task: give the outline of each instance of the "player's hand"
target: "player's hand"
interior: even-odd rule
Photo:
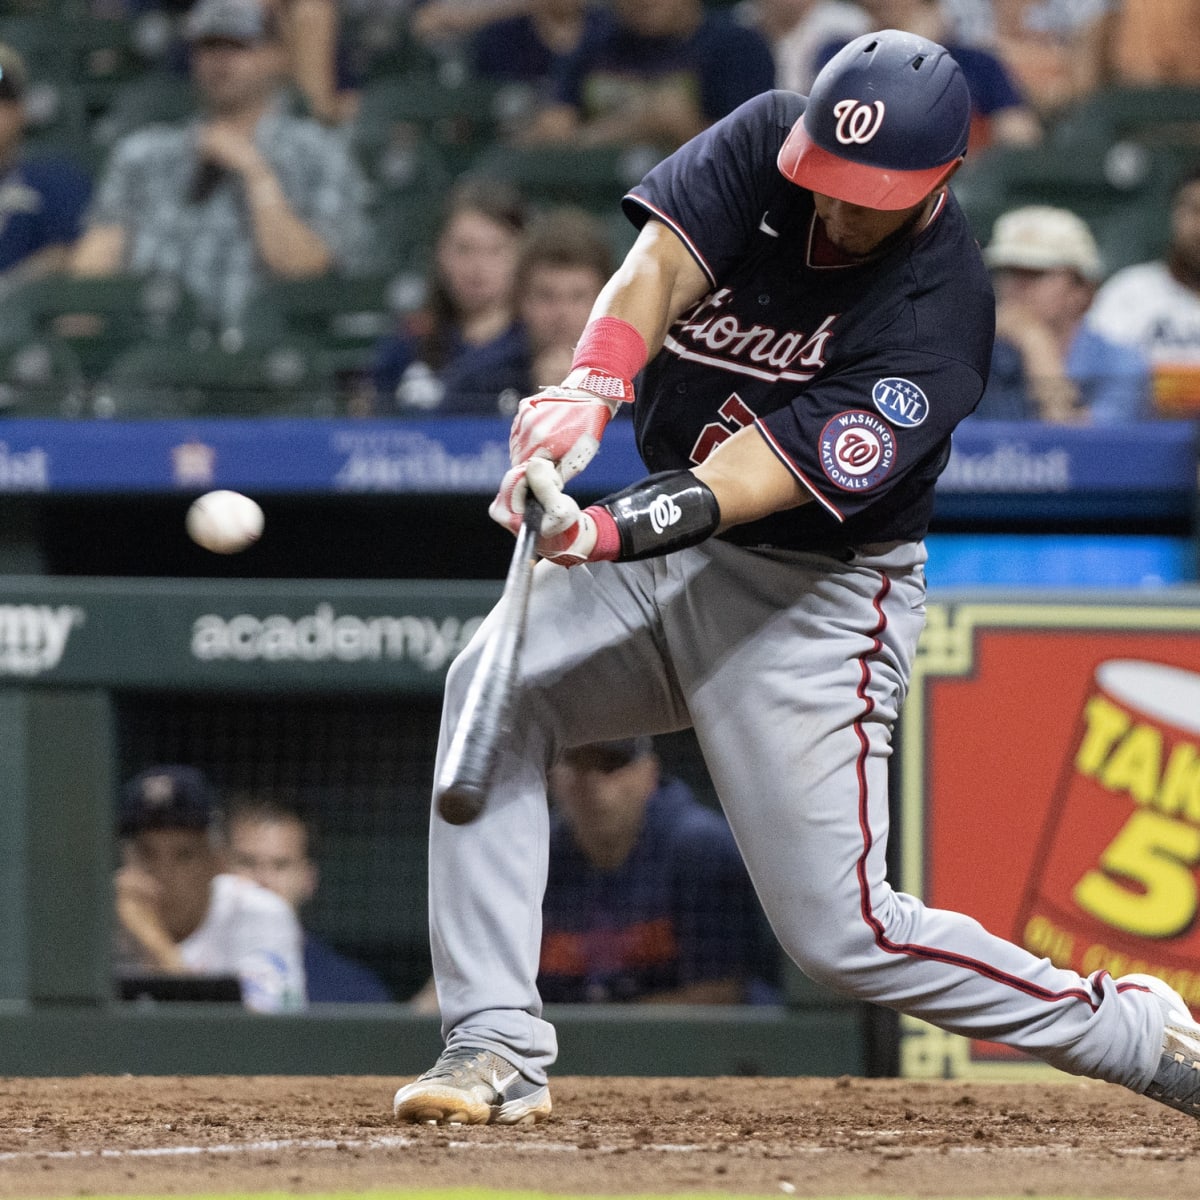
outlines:
[[[633,383],[593,368],[578,368],[569,374],[561,386],[543,388],[538,394],[521,400],[510,434],[510,461],[515,468],[534,458],[548,459],[558,466],[563,483],[580,473],[594,457],[604,430],[620,404],[634,398]]]
[[[543,506],[544,514],[536,547],[538,554],[560,565],[569,567],[589,560],[597,542],[597,529],[591,515],[580,510],[576,501],[562,490],[563,482],[559,471],[547,458],[534,458],[527,463],[513,468],[504,476],[499,493],[489,510],[491,517],[515,534],[523,523],[526,497],[530,489]]]

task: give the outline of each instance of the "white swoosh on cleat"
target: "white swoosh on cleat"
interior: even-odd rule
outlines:
[[[503,1097],[504,1089],[516,1079],[520,1076],[519,1070],[514,1070],[502,1079],[498,1078],[494,1069],[491,1076],[491,1085],[499,1096]]]

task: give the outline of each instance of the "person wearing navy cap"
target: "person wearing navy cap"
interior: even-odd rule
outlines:
[[[270,1013],[301,1008],[305,1001],[301,930],[290,905],[264,887],[226,872],[218,818],[218,795],[204,774],[191,766],[170,764],[147,767],[124,786],[119,799],[117,832],[121,841],[122,862],[115,879],[118,975],[237,976],[245,1007]]]
[[[888,879],[889,763],[925,615],[925,537],[954,431],[978,403],[987,378],[995,326],[994,293],[976,240],[948,185],[967,151],[972,99],[961,69],[941,44],[890,28],[851,41],[819,73],[808,97],[777,90],[757,95],[652,168],[623,200],[639,236],[598,297],[564,383],[521,401],[510,435],[511,466],[490,509],[494,520],[519,533],[531,490],[543,510],[513,703],[514,721],[498,751],[485,807],[471,824],[453,824],[432,812],[429,861],[431,945],[445,1049],[433,1067],[394,1095],[394,1115],[407,1122],[530,1124],[551,1116],[549,1073],[558,1045],[536,986],[541,892],[548,861],[547,769],[567,747],[691,727],[772,929],[800,969],[818,983],[969,1037],[1001,1042],[1073,1074],[1103,1079],[1200,1116],[1200,1027],[1168,984],[1143,974],[1083,976],[893,886]],[[609,419],[628,402],[648,476],[584,509],[564,488],[594,457]],[[498,618],[493,614],[447,672],[441,758],[457,734],[477,666]]]

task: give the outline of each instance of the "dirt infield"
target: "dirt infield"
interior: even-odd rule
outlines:
[[[78,1079],[0,1079],[0,1196],[258,1190],[353,1191],[384,1187],[498,1187],[576,1192],[691,1191],[811,1195],[854,1194],[942,1196],[1010,1195],[1193,1199],[1200,1195],[1200,1123],[1112,1086],[1074,1080],[1046,1085],[763,1078],[703,1079],[563,1078],[554,1081],[555,1117],[533,1129],[400,1127],[389,1116],[396,1078],[87,1077]]]

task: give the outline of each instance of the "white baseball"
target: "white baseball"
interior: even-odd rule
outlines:
[[[264,515],[260,506],[248,496],[229,490],[217,490],[202,495],[191,504],[186,515],[186,529],[192,540],[202,547],[214,553],[231,554],[244,550],[261,536],[264,526]]]

